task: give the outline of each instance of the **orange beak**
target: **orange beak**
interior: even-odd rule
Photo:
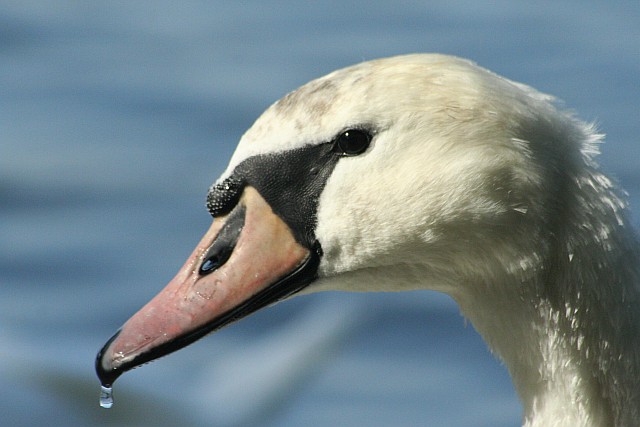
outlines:
[[[218,329],[261,308],[294,294],[314,280],[321,255],[319,245],[307,248],[297,242],[291,230],[253,187],[246,187],[236,207],[228,214],[215,220],[184,265],[174,278],[163,290],[127,321],[99,352],[96,361],[96,370],[103,385],[109,387],[124,372],[177,350]]]

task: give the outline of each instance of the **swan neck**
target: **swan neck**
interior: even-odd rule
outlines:
[[[524,407],[524,425],[528,427],[553,425],[564,426],[614,426],[633,425],[640,417],[640,361],[636,353],[640,345],[640,316],[637,309],[640,305],[638,262],[638,243],[630,228],[621,225],[607,228],[610,232],[606,240],[590,239],[576,230],[571,231],[574,244],[558,245],[544,265],[554,265],[553,270],[541,268],[537,274],[524,281],[505,274],[501,284],[467,287],[463,295],[454,296],[462,310],[490,347],[506,364]]]
[[[503,299],[495,295],[490,297],[490,310],[481,309],[478,297],[473,300],[457,299],[464,315],[468,317],[496,355],[505,363],[523,405],[524,413],[524,425],[528,427],[555,425],[585,426],[590,425],[606,426],[611,417],[607,409],[608,405],[601,393],[599,386],[591,373],[584,369],[582,358],[576,347],[577,337],[562,328],[561,315],[547,303],[540,303],[536,306],[527,303],[519,297],[511,299],[502,294]],[[599,421],[592,424],[586,420]]]

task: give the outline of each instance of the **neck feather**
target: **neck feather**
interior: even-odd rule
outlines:
[[[607,177],[592,171],[588,176],[575,181],[568,194],[576,194],[576,200],[565,200],[562,209],[555,212],[556,224],[548,240],[547,254],[539,255],[533,251],[512,263],[502,277],[490,279],[493,283],[466,287],[464,293],[453,296],[490,347],[506,363],[524,406],[525,426],[626,426],[640,423],[640,305],[640,274],[638,267],[640,252],[637,238],[623,214],[624,203],[615,193]],[[525,269],[529,274],[512,275],[511,271]]]

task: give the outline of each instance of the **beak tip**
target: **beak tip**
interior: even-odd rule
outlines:
[[[96,373],[102,385],[109,388],[113,383],[121,374],[123,370],[114,367],[113,358],[109,356],[111,352],[110,351],[111,344],[114,342],[120,333],[119,329],[105,344],[97,354],[95,364]]]

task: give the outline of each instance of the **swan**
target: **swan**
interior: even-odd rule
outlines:
[[[116,333],[97,354],[96,369],[103,386],[108,387],[124,372],[181,348],[235,320],[292,295],[328,290],[371,291],[436,290],[450,295],[496,356],[505,363],[523,406],[524,426],[640,426],[640,373],[639,244],[626,213],[625,195],[599,168],[596,158],[601,137],[592,126],[555,107],[552,97],[499,76],[464,59],[436,54],[412,54],[364,62],[326,75],[290,93],[268,108],[242,137],[224,173],[209,189],[206,206],[215,220],[175,278]]]

